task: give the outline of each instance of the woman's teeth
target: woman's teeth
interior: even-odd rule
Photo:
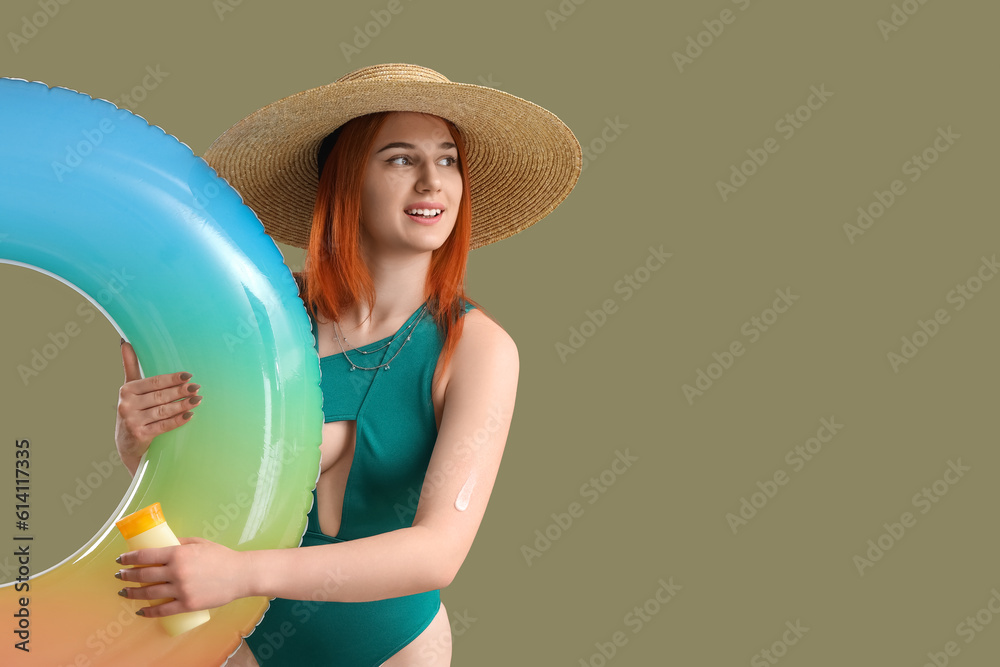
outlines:
[[[410,210],[406,210],[405,213],[422,217],[435,217],[443,212],[441,209],[412,209]]]

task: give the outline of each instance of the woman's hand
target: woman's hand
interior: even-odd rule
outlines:
[[[240,552],[199,537],[180,538],[181,546],[144,549],[125,553],[118,560],[123,565],[145,565],[149,567],[124,568],[115,576],[124,581],[153,585],[138,587],[126,587],[124,597],[135,600],[153,600],[172,597],[173,600],[138,610],[143,617],[154,618],[180,613],[215,608],[239,598],[250,596],[248,579],[250,552]]]
[[[191,373],[176,373],[142,378],[137,357],[130,343],[123,342],[121,348],[125,377],[125,382],[119,392],[115,438],[117,449],[130,474],[134,476],[140,460],[155,436],[178,427],[187,422],[193,414],[192,409],[201,402],[202,397],[197,395],[200,385],[189,383]]]

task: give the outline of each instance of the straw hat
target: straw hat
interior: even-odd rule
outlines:
[[[454,123],[462,135],[466,148],[472,207],[471,249],[484,246],[522,231],[550,213],[572,191],[582,169],[581,147],[569,128],[550,111],[508,93],[483,86],[453,82],[431,69],[409,64],[387,64],[364,67],[331,83],[283,98],[245,117],[220,136],[205,153],[204,159],[240,193],[274,239],[301,248],[307,247],[318,184],[317,152],[325,136],[352,118],[379,111],[412,111],[436,115]]]

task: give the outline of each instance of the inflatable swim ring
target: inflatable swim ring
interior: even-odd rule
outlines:
[[[210,622],[172,639],[158,623],[133,615],[145,602],[119,598],[115,557],[128,550],[114,522],[141,507],[160,502],[177,536],[202,536],[238,550],[295,547],[300,544],[318,475],[322,418],[318,368],[310,325],[291,273],[259,221],[234,190],[184,144],[130,112],[72,90],[16,79],[0,79],[0,261],[47,273],[77,290],[101,310],[136,350],[145,376],[187,370],[211,395],[188,425],[158,437],[147,452],[124,499],[96,536],[61,563],[24,581],[0,586],[0,603],[5,619],[0,664],[62,666],[77,665],[221,665],[259,621],[269,602],[267,598],[244,598],[213,610]],[[14,649],[21,598],[27,598],[30,652]],[[44,534],[45,526],[32,526],[24,535]]]

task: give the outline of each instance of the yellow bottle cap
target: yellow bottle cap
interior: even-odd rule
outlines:
[[[139,510],[127,516],[116,522],[116,526],[126,540],[131,538],[152,528],[166,522],[159,502]]]

